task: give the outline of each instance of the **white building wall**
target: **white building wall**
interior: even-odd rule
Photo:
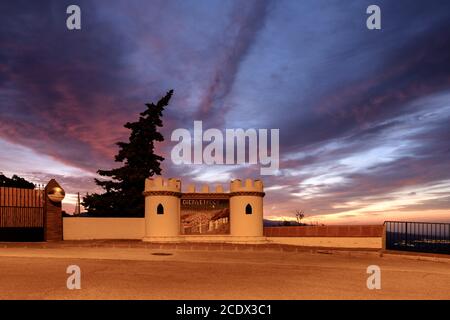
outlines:
[[[107,239],[137,239],[141,240],[144,236],[145,230],[145,218],[109,218],[65,217],[63,220],[63,240],[84,240]]]

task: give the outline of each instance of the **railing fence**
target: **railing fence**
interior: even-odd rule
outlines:
[[[417,222],[385,221],[385,230],[386,249],[393,250],[415,251],[419,252],[442,253],[450,254],[450,223],[439,223]]]

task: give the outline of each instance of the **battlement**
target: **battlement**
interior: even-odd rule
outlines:
[[[181,180],[179,179],[173,178],[165,179],[159,176],[155,178],[147,178],[145,182],[145,191],[164,191],[181,192]]]
[[[243,181],[239,179],[236,179],[231,181],[230,186],[230,192],[263,192],[264,187],[262,181],[257,179],[258,180],[246,179],[243,183]]]
[[[260,180],[245,179],[244,181],[237,179],[231,181],[229,190],[225,191],[223,184],[217,184],[210,186],[206,184],[202,185],[198,188],[193,184],[188,185],[186,190],[181,191],[181,180],[174,178],[165,179],[159,176],[158,177],[146,179],[145,186],[145,192],[163,191],[180,192],[192,194],[196,193],[199,194],[212,194],[216,193],[219,194],[241,192],[256,192],[260,193],[264,192],[263,182]]]
[[[208,185],[203,185],[198,189],[197,190],[196,185],[192,184],[189,184],[187,188],[186,193],[225,193],[223,186],[221,184],[217,184],[210,188],[210,186]]]
[[[238,179],[230,181],[230,189],[226,192],[222,184],[217,184],[211,187],[208,185],[202,185],[198,189],[196,185],[192,184],[187,186],[187,190],[183,191],[186,193],[220,193],[243,192],[263,192],[263,182],[260,180],[255,180],[247,179],[243,182]]]

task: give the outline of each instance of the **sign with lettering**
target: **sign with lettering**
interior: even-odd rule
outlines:
[[[229,199],[181,199],[181,234],[188,235],[210,235],[229,234],[230,230],[229,211]]]

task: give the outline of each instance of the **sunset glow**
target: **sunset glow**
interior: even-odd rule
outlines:
[[[305,222],[331,224],[377,224],[387,220],[410,220],[450,222],[450,5],[449,1],[417,2],[401,6],[395,1],[377,1],[384,7],[383,30],[372,32],[365,28],[365,16],[360,16],[371,1],[359,1],[343,9],[336,4],[323,5],[322,1],[242,1],[238,4],[228,1],[132,2],[118,1],[105,5],[92,1],[81,1],[86,18],[81,32],[69,32],[60,26],[65,24],[65,16],[48,12],[65,12],[65,3],[44,1],[26,6],[2,3],[0,29],[0,171],[9,176],[17,174],[35,183],[44,184],[54,177],[66,191],[63,209],[72,214],[78,192],[82,195],[98,191],[93,181],[97,170],[118,167],[113,161],[117,149],[116,142],[126,140],[129,133],[122,124],[136,119],[146,103],[157,99],[169,89],[174,89],[174,97],[164,115],[164,141],[156,149],[166,159],[163,163],[163,176],[181,178],[184,183],[210,184],[227,183],[230,179],[246,177],[264,180],[266,195],[264,206],[265,219],[293,220],[297,209],[306,211]],[[203,121],[205,128],[276,128],[280,130],[280,169],[276,175],[260,177],[260,165],[173,165],[170,156],[172,131],[178,128],[191,128],[194,121]]]

